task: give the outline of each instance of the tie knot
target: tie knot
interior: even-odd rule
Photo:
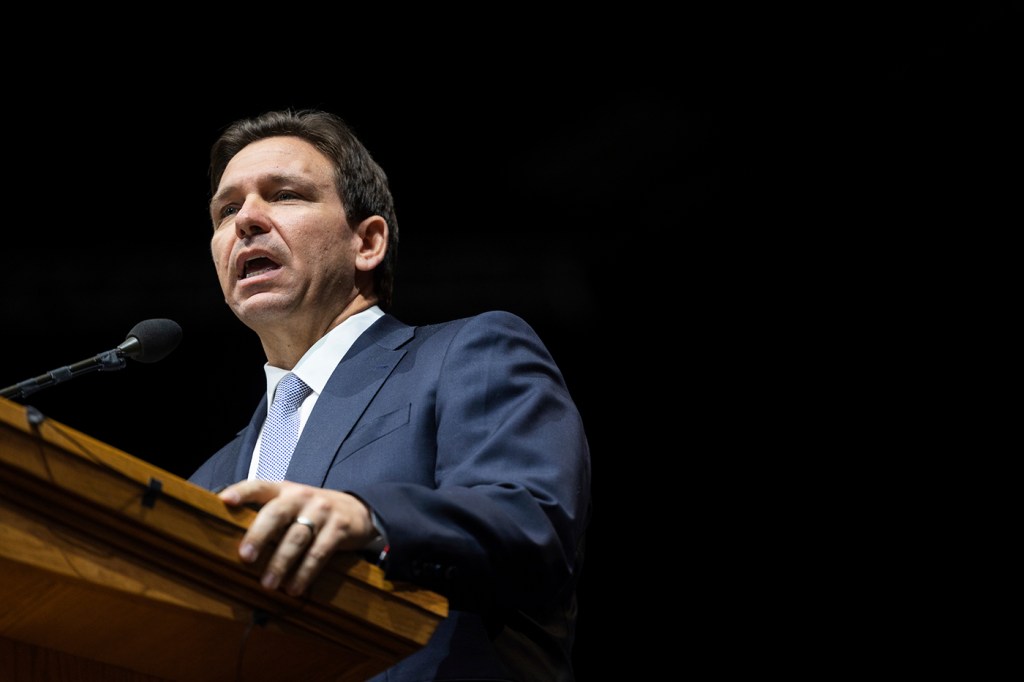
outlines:
[[[275,392],[274,403],[279,404],[283,407],[292,408],[296,408],[312,390],[296,375],[292,373],[288,373],[280,382],[277,387]]]

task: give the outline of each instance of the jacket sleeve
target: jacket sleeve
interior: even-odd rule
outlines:
[[[446,596],[455,608],[471,610],[503,606],[543,605],[570,587],[590,512],[590,454],[581,416],[549,351],[532,328],[523,319],[506,312],[490,312],[472,318],[449,339],[437,376],[435,412],[436,450],[435,487],[399,482],[373,482],[353,491],[372,508],[390,544],[385,567],[388,579],[412,582]]]

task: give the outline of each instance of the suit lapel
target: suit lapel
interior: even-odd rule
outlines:
[[[292,457],[286,479],[319,487],[323,485],[329,470],[339,455],[342,445],[354,425],[406,352],[400,348],[412,335],[412,328],[404,325],[386,315],[360,337],[333,372],[307,421]]]
[[[267,415],[268,399],[265,394],[255,412],[249,426],[240,433],[239,444],[239,450],[236,460],[235,477],[234,481],[241,481],[247,479],[254,454],[256,442]]]
[[[217,454],[214,465],[214,469],[209,478],[209,488],[214,489],[219,489],[248,478],[249,469],[254,452],[255,444],[267,412],[266,399],[265,395],[247,426],[236,434],[235,438],[224,446]]]

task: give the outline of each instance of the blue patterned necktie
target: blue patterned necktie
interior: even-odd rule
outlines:
[[[289,373],[279,382],[263,429],[258,467],[256,478],[277,481],[283,480],[293,451],[298,439],[300,418],[299,408],[311,389],[293,373]]]

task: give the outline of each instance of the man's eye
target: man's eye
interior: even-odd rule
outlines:
[[[222,218],[231,216],[238,212],[238,207],[231,205],[230,206],[226,206],[221,210],[220,214]]]
[[[276,198],[279,200],[288,200],[299,199],[298,195],[292,192],[288,191],[283,191],[278,193]]]

